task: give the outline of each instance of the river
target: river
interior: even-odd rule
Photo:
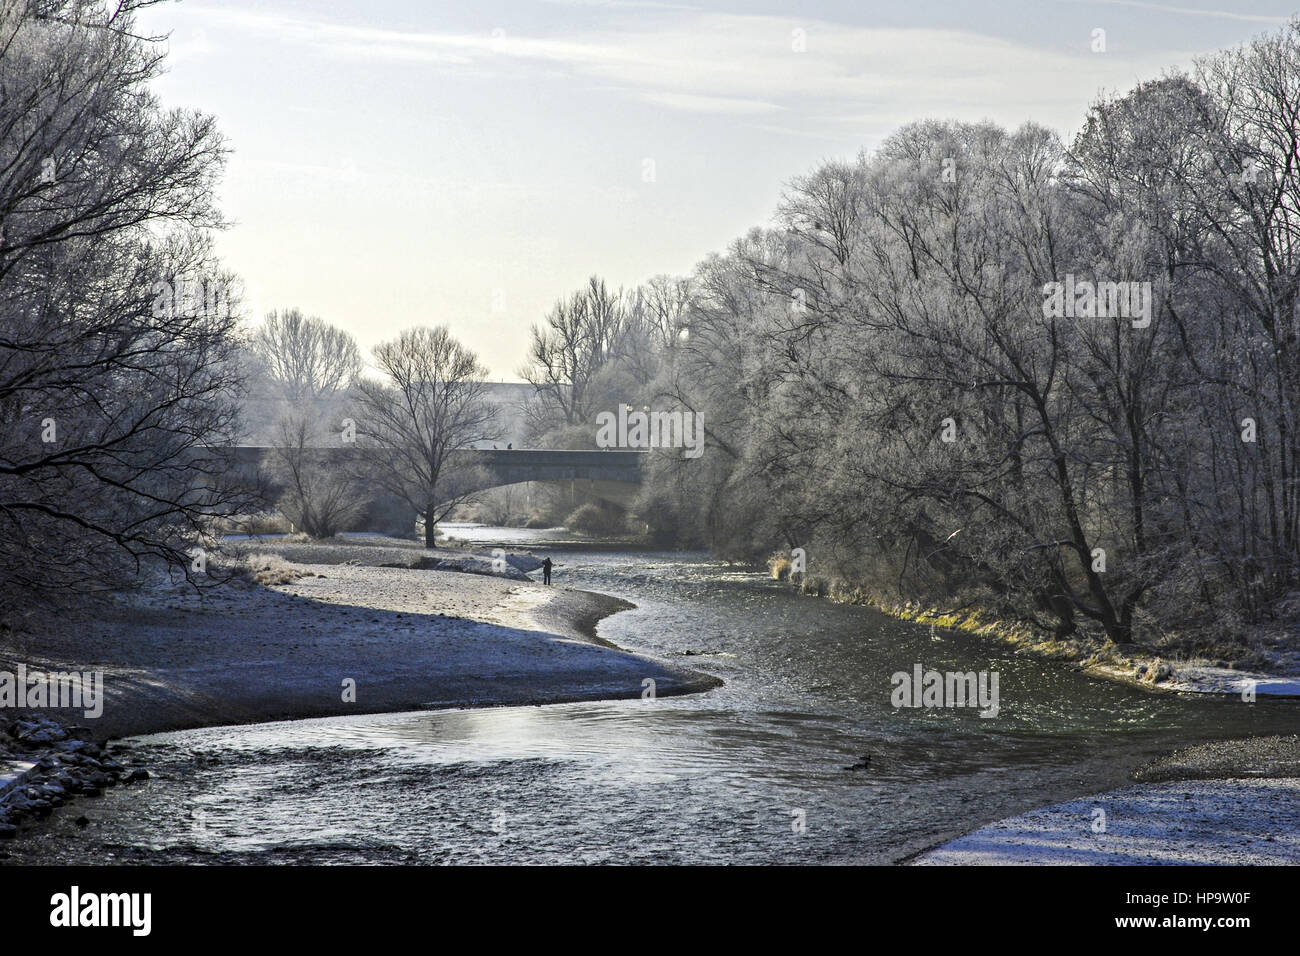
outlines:
[[[877,612],[799,595],[759,574],[694,554],[588,550],[538,532],[459,526],[449,533],[480,545],[527,546],[554,558],[555,584],[617,595],[638,605],[602,621],[599,635],[626,649],[683,663],[723,678],[724,686],[700,695],[654,699],[343,717],[197,730],[136,738],[133,758],[154,774],[146,784],[115,787],[98,800],[77,800],[8,847],[11,863],[822,863],[891,862],[989,821],[1046,804],[1122,786],[1133,767],[1183,744],[1227,737],[1296,732],[1300,702],[1155,694],[1085,677],[1068,666],[1037,660],[985,639],[895,621]],[[998,672],[1000,711],[985,719],[973,708],[895,709],[890,676],[918,664],[938,670]],[[91,828],[74,825],[81,812],[95,818]]]

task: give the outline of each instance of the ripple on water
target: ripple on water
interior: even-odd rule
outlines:
[[[889,861],[986,822],[1050,802],[1123,784],[1130,766],[1192,740],[1294,730],[1295,702],[1237,703],[1151,694],[1086,678],[1071,669],[1016,655],[977,638],[898,623],[874,612],[795,595],[766,578],[695,555],[552,552],[568,585],[617,594],[640,606],[602,621],[600,635],[628,649],[672,658],[723,677],[724,687],[691,697],[332,718],[161,734],[138,740],[135,755],[155,776],[76,805],[93,821],[82,831],[68,812],[56,814],[6,849],[12,862],[266,863],[819,862]],[[999,671],[1000,716],[989,721],[968,710],[895,710],[890,704],[890,675],[919,663],[942,670]],[[542,536],[516,535],[508,543],[543,544]],[[474,529],[482,543],[491,543],[491,529]]]

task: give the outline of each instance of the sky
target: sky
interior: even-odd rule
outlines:
[[[1012,128],[1032,119],[1071,137],[1099,92],[1115,93],[1283,24],[1300,6],[1297,0],[1184,0],[1170,4],[1117,0],[954,0],[666,3],[607,0],[366,0],[362,2],[287,0],[182,0],[143,10],[139,26],[167,38],[167,72],[155,86],[164,105],[213,113],[232,150],[218,201],[233,226],[218,237],[217,252],[243,280],[250,323],[274,308],[299,307],[353,333],[365,352],[411,326],[445,324],[485,362],[495,380],[515,380],[526,356],[529,326],[593,274],[628,289],[656,274],[681,275],[749,229],[769,223],[786,183],[828,159],[850,159],[907,122],[925,118],[993,121]]]

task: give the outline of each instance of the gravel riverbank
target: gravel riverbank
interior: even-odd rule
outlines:
[[[614,649],[595,638],[596,621],[630,605],[611,597],[493,576],[399,568],[336,564],[295,566],[303,578],[270,587],[224,588],[200,598],[182,588],[155,591],[107,609],[60,616],[45,628],[9,634],[0,649],[0,670],[14,670],[20,662],[30,671],[103,671],[103,715],[88,721],[80,711],[44,711],[71,723],[88,724],[96,739],[221,724],[438,707],[525,704],[641,696],[648,678],[659,696],[705,690],[719,683],[707,674]]]
[[[916,865],[1039,865],[1300,864],[1300,736],[1273,736],[1202,744],[1175,752],[1134,772],[1137,785],[1046,807],[993,823],[916,856],[910,862]]]
[[[346,554],[316,551],[332,563],[292,565],[293,580],[268,586],[238,582],[199,596],[183,586],[158,587],[115,602],[27,620],[22,627],[0,632],[0,672],[32,681],[55,672],[102,672],[101,714],[90,714],[82,707],[5,705],[0,726],[0,837],[11,836],[24,816],[43,815],[75,795],[97,796],[103,788],[133,777],[120,748],[106,749],[108,739],[170,730],[348,714],[642,697],[651,686],[656,697],[702,691],[721,683],[707,674],[623,651],[595,636],[600,619],[633,605],[606,595],[532,583],[514,561],[506,574],[461,573],[392,562],[388,550],[350,547]]]

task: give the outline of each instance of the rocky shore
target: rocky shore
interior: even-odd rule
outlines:
[[[124,745],[103,746],[93,741],[89,728],[77,726],[66,727],[57,720],[39,715],[13,721],[0,738],[0,840],[15,837],[22,820],[29,817],[44,817],[74,797],[99,797],[106,788],[123,782],[132,783],[149,778],[148,771],[141,768],[130,769],[121,762],[127,749]]]

